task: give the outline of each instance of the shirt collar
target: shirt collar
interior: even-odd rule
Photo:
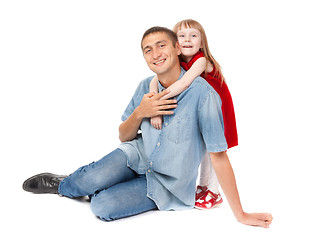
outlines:
[[[159,80],[158,81],[158,88],[159,92],[160,92],[166,89],[167,88],[164,88],[161,84]],[[186,72],[181,66],[181,72],[179,77],[177,81],[182,78],[182,77],[185,73]]]

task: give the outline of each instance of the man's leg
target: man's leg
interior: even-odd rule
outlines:
[[[77,170],[72,174],[68,177],[63,180],[59,185],[58,192],[62,195],[69,197],[78,197],[83,196],[92,195],[102,190],[110,187],[116,184],[127,181],[136,177],[136,173],[127,166],[127,162],[126,155],[119,149],[115,150],[98,161],[82,167]]]
[[[146,176],[142,175],[132,180],[125,182],[117,184],[92,196],[91,201],[91,208],[94,214],[103,220],[108,221],[115,220],[121,218],[127,217],[141,213],[151,210],[157,209],[156,205],[151,199],[147,197],[147,182],[145,177]]]
[[[80,168],[68,177],[49,173],[42,173],[31,177],[23,183],[23,190],[34,193],[51,193],[55,194],[58,193],[70,197],[77,197],[91,195],[115,184],[135,178],[137,174],[134,171],[127,167],[127,162],[126,155],[119,149],[117,149],[98,161]]]

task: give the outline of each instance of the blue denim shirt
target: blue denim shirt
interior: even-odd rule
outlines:
[[[153,200],[160,210],[180,210],[193,207],[195,200],[195,190],[199,164],[207,149],[208,152],[219,152],[227,150],[227,145],[224,134],[224,127],[221,109],[221,101],[219,96],[211,86],[201,77],[197,77],[189,87],[176,97],[178,106],[174,111],[173,115],[163,116],[163,126],[160,131],[151,126],[149,118],[144,118],[140,127],[141,133],[133,140],[120,144],[119,148],[128,156],[128,166],[139,174],[146,174],[147,182],[147,196]],[[144,95],[149,92],[149,86],[152,76],[141,82],[137,88],[135,93],[125,111],[122,117],[123,122],[129,117],[140,103]],[[163,86],[159,83],[159,91],[164,90]],[[182,68],[179,80],[185,72]]]

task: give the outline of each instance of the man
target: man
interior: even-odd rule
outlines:
[[[189,88],[173,99],[167,100],[158,100],[163,96],[168,93],[165,89],[183,76],[184,70],[180,68],[178,57],[180,50],[176,35],[171,30],[160,27],[154,27],[145,32],[141,44],[144,57],[150,69],[158,75],[160,94],[148,93],[151,76],[140,83],[122,117],[123,122],[119,128],[119,137],[122,143],[117,149],[101,159],[101,160],[80,168],[68,177],[51,174],[39,174],[25,181],[23,187],[27,191],[38,193],[57,193],[69,197],[90,196],[92,211],[103,220],[108,221],[137,214],[154,209],[165,210],[178,210],[192,208],[194,204],[195,188],[198,166],[206,150],[211,154],[212,163],[222,188],[237,219],[244,224],[266,227],[270,225],[272,218],[270,214],[247,214],[242,210],[232,168],[225,152],[227,146],[224,135],[220,99],[217,94],[204,79],[197,77]],[[157,130],[150,125],[149,117],[164,115],[164,124],[162,130]]]

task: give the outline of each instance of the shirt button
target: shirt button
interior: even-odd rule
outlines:
[[[148,169],[148,173],[152,172],[150,171],[152,170]]]
[[[151,167],[153,163],[154,162],[150,162]]]
[[[169,125],[167,124],[169,123],[165,123],[165,126]]]
[[[158,142],[157,144],[158,148],[160,146],[160,142]]]

